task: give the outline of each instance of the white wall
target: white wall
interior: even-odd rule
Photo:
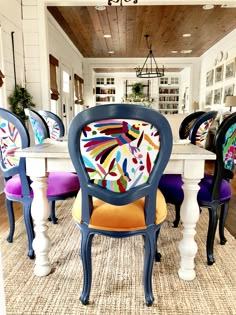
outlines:
[[[209,70],[214,69],[222,64],[224,68],[224,72],[225,74],[225,65],[236,58],[236,29],[229,34],[211,48],[205,53],[201,56],[201,68],[200,81],[199,96],[201,108],[205,108],[205,99],[207,91],[213,91],[213,99],[214,97],[214,90],[220,88],[221,88],[224,95],[224,88],[234,83],[234,95],[236,95],[236,78],[235,76],[231,78],[225,79],[224,74],[221,82],[213,83],[213,86],[206,87],[206,74]],[[223,95],[222,96],[220,105],[215,105],[213,100],[211,108],[221,111],[226,109],[224,107]],[[221,61],[217,61],[217,58],[220,54],[221,51],[223,53],[223,57]]]

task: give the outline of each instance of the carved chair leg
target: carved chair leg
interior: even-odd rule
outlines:
[[[218,219],[217,210],[217,206],[215,206],[211,208],[208,208],[209,214],[209,222],[207,238],[207,261],[208,265],[212,265],[215,261],[213,253],[214,242]]]
[[[9,233],[7,239],[8,242],[11,243],[13,242],[13,237],[15,229],[15,219],[13,206],[13,202],[10,200],[6,199],[5,204],[6,202],[6,206],[9,222],[9,229],[10,227]]]
[[[145,243],[145,247],[144,268],[144,273],[143,277],[144,289],[146,304],[147,306],[151,306],[153,304],[154,298],[152,290],[152,273],[155,254],[156,244],[155,246],[156,240],[156,232],[150,231],[144,236]]]
[[[30,259],[36,258],[35,257],[34,251],[32,245],[32,244],[34,237],[33,220],[32,221],[31,210],[31,200],[29,201],[24,203],[24,208],[23,212],[24,216],[24,221],[25,223],[28,240],[28,255]]]
[[[221,206],[221,209],[219,223],[219,232],[220,240],[220,244],[223,245],[227,242],[227,240],[224,235],[224,231],[225,223],[227,216],[229,208],[229,202],[226,203]]]
[[[89,233],[86,228],[82,228],[81,231],[81,257],[83,269],[83,287],[82,292],[80,297],[80,301],[81,301],[83,305],[87,305],[89,303],[89,299],[91,287],[92,277],[92,269],[91,252],[92,240],[94,235]]]
[[[54,223],[52,224],[57,224],[58,219],[55,214],[55,200],[51,201],[50,202],[50,217],[48,219]]]
[[[173,223],[173,227],[176,228],[178,227],[180,220],[180,207],[182,206],[178,205],[175,205],[175,215],[176,213],[175,219]]]

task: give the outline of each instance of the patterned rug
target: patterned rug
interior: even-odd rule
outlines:
[[[124,239],[114,239],[98,236],[94,237],[92,254],[93,260],[93,280],[90,298],[90,304],[86,306],[81,305],[79,298],[82,285],[82,269],[79,255],[80,241],[80,234],[71,217],[71,208],[73,200],[68,200],[57,203],[58,226],[50,224],[49,233],[52,243],[50,257],[53,267],[53,271],[48,277],[36,277],[33,273],[34,262],[27,258],[26,253],[27,244],[24,226],[22,218],[17,221],[14,241],[11,245],[5,240],[6,234],[1,240],[2,261],[7,315],[35,315],[64,314],[68,315],[99,314],[139,315],[148,314],[172,315],[181,314],[185,315],[192,314],[218,315],[236,314],[236,240],[226,231],[227,242],[225,246],[221,246],[217,235],[215,242],[215,253],[216,263],[212,266],[207,266],[206,261],[205,245],[208,216],[208,210],[203,210],[198,224],[196,240],[199,248],[195,261],[196,265],[197,278],[189,282],[181,280],[177,274],[179,263],[178,244],[181,237],[181,228],[173,229],[172,225],[174,210],[169,208],[168,218],[162,227],[159,240],[159,249],[162,255],[161,263],[155,263],[153,273],[153,290],[155,299],[153,307],[145,306],[142,281],[143,259],[143,242],[141,237],[135,237]]]

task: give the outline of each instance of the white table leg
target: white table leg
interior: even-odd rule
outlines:
[[[34,228],[35,232],[35,238],[33,241],[33,247],[36,256],[35,263],[34,273],[38,276],[45,276],[49,274],[51,270],[51,266],[50,262],[48,258],[48,254],[50,247],[50,240],[47,234],[47,228],[48,230],[47,224],[50,211],[49,210],[49,204],[48,200],[46,196],[47,186],[47,177],[31,177],[32,181],[31,186],[34,192],[34,198],[32,204],[31,211],[33,219],[35,226]]]
[[[183,186],[184,194],[184,200],[182,204],[180,214],[183,225],[183,229],[182,231],[183,237],[179,244],[179,249],[181,258],[180,261],[180,267],[178,271],[179,277],[184,280],[193,280],[196,276],[194,260],[198,248],[196,243],[194,237],[196,233],[195,228],[199,218],[199,207],[197,201],[197,194],[200,188],[198,184],[204,175],[204,161],[197,163],[197,161],[190,161],[192,162],[185,165],[187,166],[182,177],[184,182]]]

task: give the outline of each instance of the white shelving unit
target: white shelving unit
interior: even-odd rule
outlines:
[[[179,112],[179,103],[180,95],[179,97],[180,85],[179,87],[180,82],[179,77],[176,77],[172,76],[170,77],[161,77],[159,80],[159,111],[164,114],[175,114]]]
[[[103,105],[113,103],[116,101],[116,94],[115,79],[110,77],[99,77],[97,78],[96,79],[96,105]]]

